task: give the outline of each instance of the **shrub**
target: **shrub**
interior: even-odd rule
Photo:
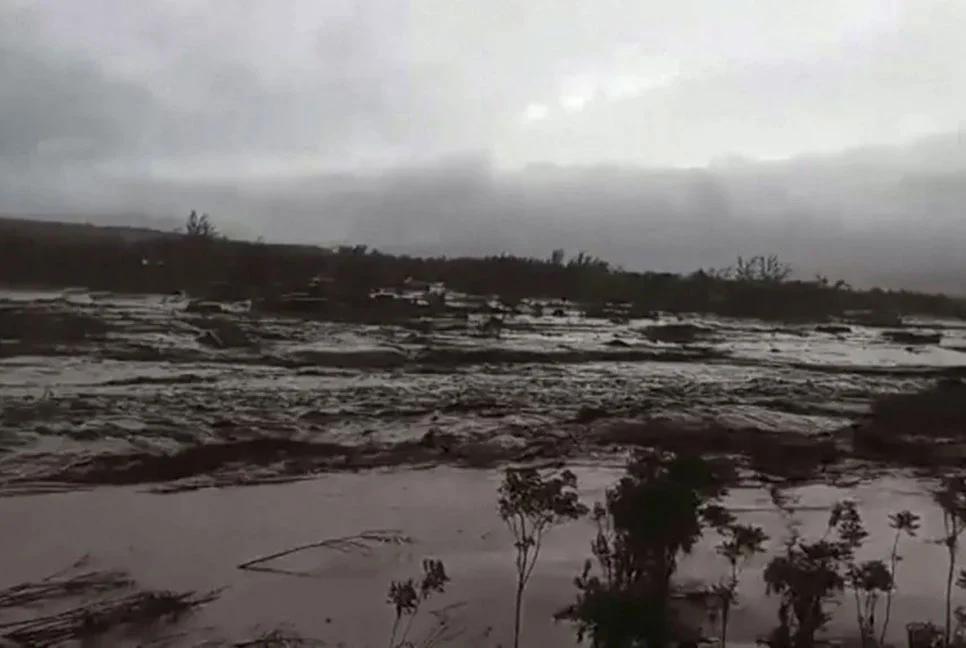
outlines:
[[[938,542],[942,544],[947,548],[948,556],[948,565],[945,596],[944,641],[946,646],[950,645],[954,634],[952,602],[952,595],[960,537],[966,528],[966,477],[957,475],[944,477],[941,481],[940,486],[933,493],[934,501],[941,507],[943,515],[944,535]]]
[[[672,605],[672,580],[677,568],[679,556],[690,552],[702,535],[704,527],[726,518],[717,501],[725,492],[725,479],[710,463],[698,457],[639,452],[627,466],[625,476],[606,493],[606,503],[595,505],[593,517],[598,529],[591,549],[600,574],[591,574],[592,561],[588,559],[580,576],[574,580],[579,593],[575,602],[557,614],[557,618],[568,620],[576,626],[579,641],[589,636],[595,648],[623,648],[646,645],[652,648],[661,648],[684,635],[685,630],[678,620]]]
[[[772,491],[772,500],[785,517],[788,524],[789,535],[784,544],[782,553],[772,558],[763,573],[767,594],[779,596],[778,625],[771,633],[766,642],[772,648],[813,648],[815,641],[815,635],[830,620],[826,606],[843,591],[846,583],[843,572],[853,553],[846,542],[827,539],[828,532],[841,523],[846,511],[841,505],[835,508],[830,516],[827,535],[817,541],[808,542],[802,537],[795,519],[791,501],[777,489]]]
[[[517,579],[514,603],[514,648],[519,646],[523,594],[538,559],[545,534],[553,527],[566,521],[578,519],[587,513],[587,507],[580,503],[576,492],[577,482],[576,477],[569,469],[553,476],[544,476],[534,468],[511,469],[506,470],[499,492],[499,514],[514,536],[515,564]]]
[[[721,528],[722,541],[716,548],[717,552],[725,558],[729,566],[729,572],[726,578],[712,587],[720,610],[721,631],[720,638],[721,646],[726,646],[729,616],[732,607],[737,601],[737,592],[740,574],[743,568],[753,556],[764,551],[764,543],[769,539],[761,527],[739,524],[731,520]]]
[[[395,616],[389,641],[390,648],[413,648],[416,644],[408,639],[414,621],[418,614],[423,603],[437,593],[442,593],[450,579],[446,573],[444,564],[439,560],[425,559],[422,565],[424,574],[418,579],[411,578],[401,581],[393,580],[390,585],[387,602],[394,607]],[[427,645],[427,641],[423,641],[419,645]]]

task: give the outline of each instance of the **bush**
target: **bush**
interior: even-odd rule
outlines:
[[[594,648],[623,648],[646,645],[655,648],[661,648],[687,634],[677,618],[672,603],[672,581],[680,556],[691,551],[707,526],[719,523],[727,517],[717,502],[726,490],[725,481],[709,462],[697,457],[640,452],[628,466],[625,476],[606,493],[606,503],[595,505],[593,517],[599,529],[591,550],[599,572],[592,575],[593,561],[588,560],[582,573],[575,581],[578,593],[575,603],[558,613],[557,617],[574,623],[580,642],[589,637]]]
[[[569,470],[553,476],[543,476],[534,468],[511,469],[506,470],[499,492],[499,514],[514,536],[515,564],[517,579],[514,603],[514,648],[519,648],[523,593],[537,562],[545,534],[553,527],[569,520],[576,520],[587,513],[587,507],[580,503],[576,490],[576,476]]]

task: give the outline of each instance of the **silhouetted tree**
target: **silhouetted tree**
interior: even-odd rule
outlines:
[[[188,218],[184,227],[184,231],[185,235],[192,238],[210,240],[218,237],[218,233],[208,214],[200,214],[196,211],[192,210]]]
[[[791,273],[791,266],[780,261],[776,255],[762,256],[758,255],[747,259],[739,256],[734,271],[735,280],[742,281],[768,283],[781,283],[787,280]]]
[[[654,452],[639,452],[628,466],[625,476],[606,493],[606,503],[595,505],[593,516],[599,530],[591,548],[599,573],[591,574],[593,562],[588,560],[581,575],[575,581],[578,591],[577,601],[555,616],[575,623],[579,641],[590,638],[594,648],[663,647],[682,636],[682,631],[672,605],[672,578],[677,568],[679,556],[690,552],[701,536],[706,523],[717,526],[731,520],[716,502],[725,492],[725,480],[709,462],[699,457],[667,455]]]
[[[536,565],[545,535],[551,528],[564,522],[582,517],[589,511],[578,499],[576,476],[569,469],[557,475],[543,476],[536,468],[528,467],[519,469],[507,469],[499,491],[499,515],[513,534],[514,540],[517,583],[515,594],[514,621],[514,648],[518,648],[520,644],[520,625],[524,590]]]

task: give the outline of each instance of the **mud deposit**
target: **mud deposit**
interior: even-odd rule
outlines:
[[[671,316],[617,323],[566,313],[550,316],[509,315],[498,335],[482,332],[485,316],[422,319],[368,326],[263,315],[227,303],[202,314],[166,297],[5,293],[0,308],[0,490],[6,548],[2,571],[6,582],[42,577],[87,552],[156,586],[207,590],[230,584],[230,592],[204,608],[201,619],[240,634],[240,618],[261,623],[293,623],[317,635],[384,643],[386,633],[372,629],[371,608],[382,618],[386,579],[410,572],[424,554],[440,555],[452,573],[456,600],[507,601],[509,544],[491,514],[497,478],[491,468],[522,461],[587,465],[585,489],[592,498],[615,476],[609,470],[632,445],[684,446],[740,456],[752,474],[803,481],[820,468],[837,479],[856,476],[856,467],[883,467],[850,445],[852,427],[882,395],[921,390],[939,379],[966,375],[966,329],[958,322],[922,322],[899,336],[863,326],[776,326],[753,322]],[[417,542],[326,566],[321,579],[237,571],[237,562],[292,544],[376,528],[401,528]],[[553,540],[527,617],[536,645],[566,645],[573,633],[546,622],[586,555],[590,530],[579,525]],[[935,461],[959,462],[962,456],[951,450]],[[469,624],[482,633],[478,607]],[[311,478],[306,484],[267,485]]]

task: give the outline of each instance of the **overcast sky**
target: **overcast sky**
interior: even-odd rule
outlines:
[[[537,161],[583,164],[611,162],[663,165],[701,164],[723,156],[777,157],[896,140],[956,128],[966,113],[966,1],[955,0],[0,0],[0,161],[9,175],[57,171],[64,181],[93,169],[121,176],[237,177],[245,173],[298,174],[324,169],[409,164],[451,154],[479,154],[501,167]]]

